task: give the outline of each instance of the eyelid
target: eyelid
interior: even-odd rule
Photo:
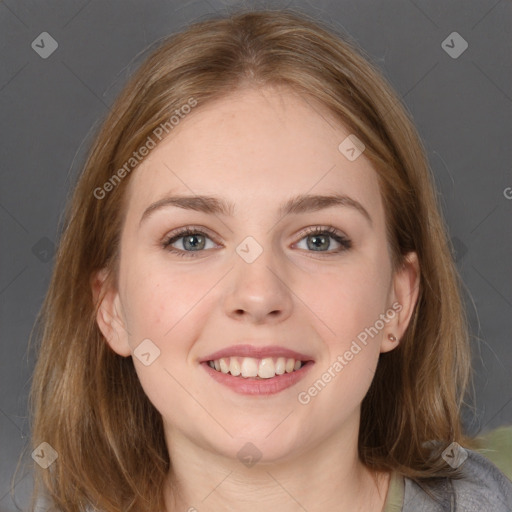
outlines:
[[[319,225],[313,225],[305,228],[293,237],[295,238],[299,237],[297,241],[293,245],[300,243],[307,236],[318,234],[326,234],[342,247],[334,250],[322,251],[305,251],[305,252],[327,257],[333,255],[335,255],[353,248],[353,243],[351,239],[341,231],[333,226]]]
[[[218,240],[216,236],[212,231],[207,228],[203,226],[197,225],[188,225],[175,229],[168,233],[164,236],[164,240],[168,240],[177,237],[181,235],[185,235],[189,232],[204,234],[210,238],[218,244]]]
[[[171,244],[190,233],[193,234],[202,234],[213,241],[215,244],[220,245],[218,240],[216,236],[207,228],[203,226],[193,225],[188,225],[176,229],[166,234],[163,238],[160,243],[165,248],[171,252],[176,248],[169,249],[171,246]],[[192,253],[196,251],[185,251],[183,251]],[[178,252],[182,252],[181,250],[175,250]],[[205,252],[203,251],[197,251],[198,252]]]
[[[305,236],[310,234],[321,233],[328,233],[332,235],[337,235],[344,238],[347,238],[342,232],[333,226],[323,225],[318,225],[314,225],[308,226],[304,228],[293,236],[295,237],[299,236],[303,237],[299,241]]]

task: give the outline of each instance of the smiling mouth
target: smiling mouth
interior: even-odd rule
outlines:
[[[277,376],[292,373],[301,369],[308,361],[303,361],[285,357],[269,357],[260,359],[249,357],[224,357],[219,359],[207,361],[208,366],[220,373],[228,374],[234,377],[239,377],[247,379],[262,380],[273,378]]]

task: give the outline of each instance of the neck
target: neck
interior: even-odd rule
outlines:
[[[176,431],[167,437],[172,468],[165,491],[166,512],[253,512],[273,509],[285,512],[312,512],[330,510],[357,512],[381,512],[385,503],[390,477],[389,473],[377,473],[370,470],[360,462],[354,437],[338,436],[280,461],[260,462],[251,467],[246,467],[238,460],[199,447]]]

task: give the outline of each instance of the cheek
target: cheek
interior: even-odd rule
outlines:
[[[333,276],[325,281],[324,294],[316,294],[317,306],[324,305],[318,309],[324,313],[318,315],[335,333],[324,337],[326,348],[325,356],[318,363],[318,374],[314,382],[308,382],[313,388],[303,389],[316,403],[317,410],[328,426],[333,428],[348,417],[359,405],[367,393],[373,379],[380,355],[380,342],[382,338],[382,329],[375,329],[375,324],[381,325],[380,315],[385,313],[385,297],[384,288],[375,272],[353,270],[349,274]]]
[[[214,276],[192,271],[183,271],[175,267],[171,270],[169,265],[164,262],[138,260],[134,258],[125,265],[124,274],[123,305],[128,304],[126,309],[129,332],[130,345],[134,351],[143,340],[149,339],[157,348],[149,344],[150,352],[159,354],[150,365],[146,366],[134,355],[133,359],[136,371],[142,386],[152,403],[161,412],[168,406],[169,396],[173,396],[176,401],[187,400],[179,383],[185,382],[188,377],[186,361],[190,350],[199,335],[202,327],[200,317],[205,315],[205,308],[212,307],[207,294],[215,283]]]
[[[380,344],[386,324],[381,315],[386,315],[389,286],[389,271],[384,260],[379,263],[377,257],[364,264],[352,266],[349,271],[337,274],[329,280],[327,296],[334,297],[330,304],[330,321],[336,335],[329,344],[329,360],[323,370],[335,375],[331,391],[334,402],[344,401],[349,409],[362,401],[373,379],[380,353]]]
[[[173,269],[163,261],[154,261],[149,264],[141,259],[140,264],[135,260],[130,264],[126,265],[125,272],[124,303],[128,305],[127,309],[128,321],[131,336],[154,338],[160,344],[166,344],[178,329],[182,329],[185,323],[190,326],[191,322],[181,322],[186,318],[193,318],[195,311],[210,288],[214,285],[215,281],[212,276],[190,270],[185,271],[175,266]]]
[[[385,313],[388,290],[388,281],[386,272],[380,271],[376,265],[354,265],[323,276],[320,281],[316,281],[317,285],[309,296],[308,304],[329,328],[329,335],[325,338],[332,341],[336,349],[349,345],[351,340],[378,321],[381,314]]]

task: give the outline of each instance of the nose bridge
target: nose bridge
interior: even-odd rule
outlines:
[[[271,237],[268,233],[259,235],[261,243],[254,236],[250,235],[243,239],[235,249],[234,260],[234,271],[231,278],[232,282],[226,298],[226,313],[230,315],[245,315],[261,321],[268,315],[285,317],[290,314],[292,306],[292,300],[289,289],[286,284],[286,278],[284,267],[279,264],[279,256],[274,251]]]

